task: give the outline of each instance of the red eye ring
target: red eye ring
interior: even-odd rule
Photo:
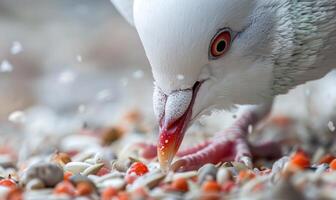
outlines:
[[[213,58],[218,58],[223,55],[227,52],[231,45],[232,37],[231,38],[231,33],[230,31],[225,29],[216,34],[214,38],[212,39],[210,49],[210,56]]]

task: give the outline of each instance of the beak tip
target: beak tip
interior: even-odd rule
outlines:
[[[158,146],[157,152],[160,165],[162,171],[168,171],[170,167],[170,165],[174,156],[175,155],[174,150],[171,146],[172,145],[165,144],[167,145],[164,145],[160,142]]]

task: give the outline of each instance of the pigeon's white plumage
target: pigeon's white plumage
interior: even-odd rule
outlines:
[[[199,0],[134,0],[133,8],[133,15],[124,13],[132,13],[130,6],[133,1],[117,0],[112,0],[120,11],[134,24],[138,32],[151,65],[155,81],[154,105],[158,117],[164,112],[172,118],[178,118],[183,109],[187,109],[186,97],[196,81],[204,81],[198,93],[194,103],[192,117],[193,119],[215,108],[223,109],[232,107],[236,104],[261,104],[266,101],[272,100],[275,95],[285,93],[290,89],[301,83],[320,78],[336,66],[336,0],[213,0],[209,1]],[[224,28],[229,28],[237,34],[228,52],[223,56],[215,60],[209,58],[209,46],[212,39],[217,32]],[[180,94],[171,98],[168,105],[165,101],[164,94],[168,97],[180,90]],[[176,113],[176,106],[180,106],[180,110]],[[126,6],[131,10],[125,11]],[[183,75],[183,79],[177,78]]]
[[[132,25],[133,25],[133,6],[134,0],[111,0],[111,1],[115,6],[117,9],[128,22]]]

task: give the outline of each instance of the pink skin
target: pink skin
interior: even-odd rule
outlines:
[[[178,152],[177,156],[181,158],[172,164],[172,170],[177,171],[185,171],[197,169],[207,163],[211,163],[216,164],[220,162],[236,160],[235,161],[246,163],[246,160],[252,160],[252,155],[256,157],[277,157],[281,155],[280,146],[276,143],[270,142],[258,145],[259,146],[250,147],[247,140],[248,126],[256,124],[259,119],[253,112],[249,111],[239,119],[228,129],[225,132],[217,134],[211,141],[207,141],[196,146],[183,151]],[[143,148],[143,156],[146,158],[154,158],[156,154],[156,146],[152,145],[140,144]]]

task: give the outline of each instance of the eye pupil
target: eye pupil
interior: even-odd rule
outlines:
[[[216,34],[212,39],[210,43],[209,50],[209,59],[213,59],[211,60],[217,59],[224,55],[229,49],[231,45],[232,39],[231,34],[231,29],[227,28],[225,28],[220,30],[216,33]]]
[[[226,46],[226,42],[224,40],[220,41],[217,45],[216,50],[219,52],[221,52],[225,50]]]

